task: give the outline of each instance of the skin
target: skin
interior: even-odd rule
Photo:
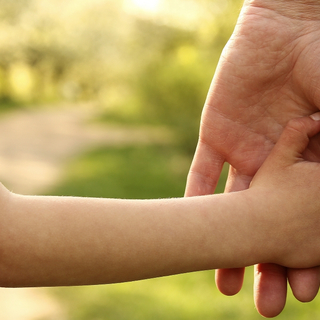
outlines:
[[[309,143],[309,139],[320,131],[320,121],[305,117],[290,122],[272,152],[254,178],[249,189],[240,192],[217,195],[177,199],[151,200],[132,200],[58,197],[24,196],[11,193],[4,186],[0,187],[1,214],[0,255],[0,285],[10,287],[103,284],[143,279],[194,271],[218,268],[239,268],[260,262],[280,264],[292,268],[305,268],[320,264],[319,212],[320,204],[319,191],[320,163],[304,161],[302,153]],[[307,190],[308,186],[312,187],[312,193]]]
[[[320,104],[320,12],[320,2],[315,0],[253,0],[245,2],[234,32],[223,52],[206,101],[203,111],[198,145],[188,177],[186,196],[213,194],[224,162],[228,162],[231,166],[225,192],[232,192],[247,189],[252,179],[274,146],[287,122],[294,118],[309,115],[319,110]],[[304,302],[311,301],[319,290],[319,269],[299,270],[287,269],[279,265],[257,265],[255,275],[255,301],[258,312],[267,317],[273,317],[280,313],[285,304],[288,278],[294,294],[297,299]],[[221,292],[228,295],[234,295],[241,289],[244,269],[218,271],[215,279]],[[312,161],[320,161],[320,139],[315,138],[304,153],[305,158]]]

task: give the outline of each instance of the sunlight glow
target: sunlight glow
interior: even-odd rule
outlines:
[[[158,10],[159,4],[159,0],[132,0],[132,3],[136,6],[144,11],[151,12],[149,13],[155,12]]]

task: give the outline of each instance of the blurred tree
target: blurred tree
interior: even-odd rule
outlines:
[[[145,63],[136,77],[135,86],[135,91],[139,98],[141,114],[148,119],[156,122],[169,124],[176,132],[178,142],[187,152],[193,152],[195,147],[201,111],[209,85],[221,52],[232,32],[237,18],[242,1],[237,0],[223,1],[215,1],[203,0],[199,2],[188,0],[184,4],[198,6],[198,19],[204,15],[203,20],[191,28],[179,28],[172,25],[163,25],[153,21],[138,20],[136,24],[137,38],[136,42],[144,49],[143,55]],[[174,1],[181,6],[182,1]]]
[[[142,121],[166,123],[176,130],[179,143],[189,151],[194,149],[199,123],[200,114],[207,90],[221,51],[232,31],[242,0],[159,0],[158,9],[148,14],[138,10],[132,11],[126,9],[132,0],[70,0],[66,2],[62,0],[0,0],[0,101],[15,101],[21,103],[39,102],[65,99],[72,100],[97,100],[109,112],[127,114],[127,118],[134,116]]]

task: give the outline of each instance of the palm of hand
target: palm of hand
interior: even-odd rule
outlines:
[[[208,95],[202,118],[200,137],[196,154],[189,174],[186,195],[210,194],[214,191],[222,166],[225,161],[231,165],[226,191],[235,191],[247,188],[255,174],[275,144],[288,120],[316,112],[320,107],[320,45],[320,21],[297,19],[282,15],[270,9],[248,5],[243,11],[234,34],[223,53]],[[259,270],[265,272],[257,286],[259,293],[256,300],[258,309],[266,316],[275,315],[281,311],[285,303],[286,281],[278,279],[286,277],[286,272],[279,266],[261,266]],[[311,300],[318,288],[317,282],[308,292],[300,291],[298,275],[291,271],[293,289],[300,300]],[[236,280],[230,285],[222,272],[217,284],[224,293],[236,293],[241,286],[242,279],[232,276]],[[320,139],[316,137],[310,144],[305,156],[308,160],[320,161]],[[270,296],[276,297],[279,304],[271,307]],[[227,271],[225,275],[232,275],[232,271]],[[277,273],[277,276],[267,276],[273,274]]]

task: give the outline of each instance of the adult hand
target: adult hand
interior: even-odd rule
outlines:
[[[225,192],[233,192],[248,188],[253,177],[275,144],[287,122],[291,119],[315,113],[320,107],[320,2],[316,0],[246,0],[234,33],[223,52],[207,98],[202,117],[199,141],[194,159],[188,177],[186,196],[210,194],[214,192],[224,162],[231,164]],[[263,264],[256,267],[255,278],[255,301],[258,311],[263,315],[269,317],[275,316],[281,312],[285,304],[288,278],[295,297],[301,301],[311,301],[315,296],[319,288],[319,268],[301,270],[287,269],[275,264]],[[241,289],[243,278],[243,269],[236,270],[218,270],[216,278],[217,284],[221,292],[230,295],[237,293]],[[312,141],[304,155],[307,160],[320,162],[320,136]]]

